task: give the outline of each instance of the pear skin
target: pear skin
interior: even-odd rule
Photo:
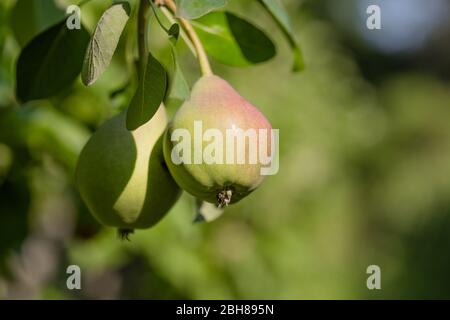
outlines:
[[[124,230],[142,229],[151,227],[161,220],[177,200],[181,191],[171,176],[165,164],[162,150],[163,134],[167,124],[167,118],[165,107],[161,105],[154,117],[147,123],[133,131],[127,131],[126,126],[126,113],[124,112],[107,121],[95,132],[82,151],[79,158],[76,171],[76,183],[82,198],[91,212],[102,224]]]
[[[258,133],[260,128],[268,131],[267,149],[271,151],[271,142],[270,133],[272,128],[270,123],[258,109],[240,95],[229,83],[217,76],[211,75],[200,78],[194,86],[189,100],[185,101],[175,115],[173,120],[169,125],[164,138],[164,155],[171,174],[180,187],[199,199],[222,206],[237,202],[257,188],[263,180],[260,163],[250,163],[249,158],[251,153],[259,152],[259,143],[257,149],[251,148],[247,139],[245,142],[245,149],[246,159],[245,163],[229,162],[225,161],[227,150],[227,130],[232,130],[238,128],[244,131],[251,129]],[[216,134],[221,133],[223,138],[222,144],[223,148],[216,149],[222,156],[223,162],[207,163],[194,163],[195,159],[189,163],[184,162],[180,164],[173,161],[174,148],[179,142],[174,139],[174,133],[179,129],[187,130],[192,138],[190,154],[193,159],[196,152],[198,160],[198,151],[195,147],[196,124],[201,123],[203,132],[213,129]],[[208,146],[214,139],[200,142],[203,152],[208,152]],[[260,136],[256,136],[259,142]]]

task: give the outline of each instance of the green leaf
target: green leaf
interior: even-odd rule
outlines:
[[[171,27],[168,32],[170,37],[171,49],[173,61],[173,67],[174,69],[173,74],[173,78],[171,82],[170,95],[171,98],[176,99],[183,101],[189,98],[190,94],[190,90],[189,86],[181,69],[178,62],[177,55],[176,44],[180,33],[180,29],[179,25],[175,23]]]
[[[177,11],[176,15],[183,18],[190,19],[195,19],[200,17],[216,9],[224,7],[227,4],[228,0],[175,0],[177,7]]]
[[[233,66],[239,67],[243,67],[266,61],[274,57],[276,53],[275,45],[267,35],[257,27],[241,18],[229,12],[214,12],[192,22],[208,54],[220,62]]]
[[[89,41],[89,34],[83,26],[80,30],[69,30],[66,26],[66,21],[64,20],[43,32],[33,39],[22,51],[18,59],[16,75],[17,73],[17,96],[21,101],[26,102],[30,100],[48,98],[69,86],[77,77],[80,73],[82,68],[85,51]]]
[[[158,23],[164,31],[168,34],[171,50],[173,65],[173,71],[171,76],[170,87],[168,91],[170,92],[169,97],[175,99],[183,101],[189,98],[190,94],[190,90],[189,86],[181,69],[178,62],[177,55],[177,51],[176,47],[178,39],[180,35],[180,27],[178,23],[174,23],[169,29],[166,28],[158,16],[158,14],[154,7],[152,2],[152,8]]]
[[[130,6],[128,2],[119,2],[114,4],[104,12],[97,25],[88,47],[86,54],[82,71],[82,77],[83,83],[87,86],[92,85],[108,67],[114,54],[123,31],[130,16]]]
[[[179,65],[175,50],[172,54],[174,66],[174,72],[170,92],[170,98],[177,99],[182,101],[187,100],[190,96],[190,89],[187,81]]]
[[[270,12],[276,19],[279,24],[287,31],[292,34],[293,32],[292,26],[288,15],[285,9],[279,0],[259,0]]]
[[[168,31],[168,34],[170,38],[170,40],[172,44],[176,44],[176,43],[178,40],[180,33],[180,27],[178,23],[174,23],[170,28]]]
[[[289,17],[285,9],[279,0],[258,0],[263,6],[271,15],[283,32],[289,43],[293,51],[294,56],[294,60],[293,71],[295,72],[303,70],[305,66],[303,56],[300,48],[298,44],[295,39],[294,34]]]
[[[169,33],[169,29],[166,28],[160,17],[161,12],[155,9],[156,5],[152,2],[154,1],[150,1],[150,6],[157,21],[161,28],[170,36],[172,36]]]
[[[32,38],[41,32],[59,21],[65,16],[64,12],[57,8],[54,1],[46,0],[18,0],[12,10],[10,20],[11,27],[15,37],[22,47],[28,43]]]
[[[128,130],[134,130],[136,129],[150,120],[156,112],[160,105],[163,101],[167,90],[167,75],[166,71],[160,62],[149,53],[147,66],[143,75],[140,80],[138,88],[134,96],[131,101],[127,114],[126,123]]]
[[[165,26],[158,15],[158,11],[155,10],[154,4],[151,2],[151,7],[158,23],[162,29],[166,32],[169,37],[173,64],[173,71],[171,75],[170,88],[168,88],[169,93],[170,91],[169,97],[175,99],[183,101],[187,99],[190,95],[190,88],[178,63],[176,46],[178,39],[180,35],[180,27],[178,23],[174,23],[168,30]]]

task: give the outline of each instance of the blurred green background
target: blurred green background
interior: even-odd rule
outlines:
[[[101,227],[91,216],[81,201],[73,183],[73,173],[78,154],[90,135],[101,123],[126,106],[133,92],[121,89],[129,81],[124,48],[134,41],[133,26],[123,38],[112,66],[93,87],[86,89],[79,81],[68,91],[49,100],[19,105],[14,97],[15,63],[22,44],[54,22],[65,12],[46,10],[49,16],[26,19],[15,15],[14,0],[1,0],[0,10],[0,298],[7,299],[172,299],[311,299],[450,298],[450,51],[450,0],[285,0],[306,60],[306,71],[296,74],[291,73],[291,53],[281,34],[267,15],[254,1],[231,0],[228,8],[264,29],[277,44],[278,56],[268,63],[244,69],[227,67],[214,62],[213,69],[264,112],[274,127],[280,129],[280,172],[275,176],[268,177],[262,186],[245,200],[229,208],[221,218],[208,224],[193,224],[194,200],[185,194],[168,215],[153,229],[135,232],[131,242],[120,242],[112,229]],[[82,20],[90,31],[110,1],[94,0],[82,8]],[[153,21],[150,42],[159,59],[170,62],[170,51],[166,38]],[[191,85],[200,76],[195,60],[185,46],[180,43],[181,65]],[[66,267],[72,264],[80,265],[82,272],[82,290],[69,291],[66,287]],[[366,9],[369,4],[381,5],[382,29],[370,31],[366,27]],[[373,263],[381,268],[381,290],[368,290],[366,268]],[[168,101],[169,110],[173,113],[180,102]],[[57,0],[57,5],[63,8],[72,1]]]

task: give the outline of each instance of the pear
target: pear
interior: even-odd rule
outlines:
[[[258,134],[260,129],[265,129],[267,134],[266,143],[266,148],[271,150],[271,124],[259,110],[245,99],[226,81],[215,75],[208,75],[199,79],[193,87],[190,98],[184,102],[169,125],[164,138],[164,156],[170,172],[180,187],[197,198],[207,202],[213,203],[220,207],[237,202],[255,190],[263,181],[264,177],[261,173],[262,162],[249,161],[250,157],[260,153],[261,135]],[[242,140],[240,152],[237,140],[226,134],[238,130],[245,132],[251,128],[256,135],[256,148],[251,146],[249,140]],[[245,162],[238,162],[238,153],[244,151]],[[234,158],[227,158],[229,152],[234,153]],[[229,145],[230,140],[234,140],[235,146]],[[267,154],[271,157],[271,151],[264,150]]]
[[[171,176],[164,161],[162,148],[163,134],[167,124],[167,117],[165,108],[162,104],[152,119],[134,131],[126,130],[126,113],[123,112],[104,123],[93,135],[83,149],[79,157],[76,170],[76,183],[82,198],[93,215],[104,225],[119,228],[120,233],[124,238],[135,229],[141,229],[148,228],[156,224],[169,210],[177,200],[181,191]]]

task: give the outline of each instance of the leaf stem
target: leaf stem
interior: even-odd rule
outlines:
[[[183,28],[180,31],[180,34],[183,39],[190,50],[195,57],[196,59],[197,57],[197,53],[191,41],[186,34],[186,33]],[[168,21],[172,24],[176,23],[176,21],[175,19],[169,10],[165,7],[160,7],[161,12],[164,14]]]
[[[138,41],[139,63],[138,61],[139,69],[139,77],[141,77],[145,70],[148,57],[147,31],[148,30],[149,16],[150,5],[149,0],[140,0],[138,12],[138,18],[137,22],[138,28],[137,32],[138,34]]]
[[[153,2],[151,1],[148,2],[151,4],[151,8],[156,19],[161,28],[167,33],[169,33],[169,30],[164,24],[159,17],[154,6]]]
[[[189,21],[181,17],[177,17],[181,25],[185,31],[187,35],[191,41],[197,53],[197,58],[203,75],[212,75],[213,73],[205,50],[196,32],[193,27]],[[162,0],[162,4],[170,10],[172,14],[176,16],[176,5],[173,0]]]

